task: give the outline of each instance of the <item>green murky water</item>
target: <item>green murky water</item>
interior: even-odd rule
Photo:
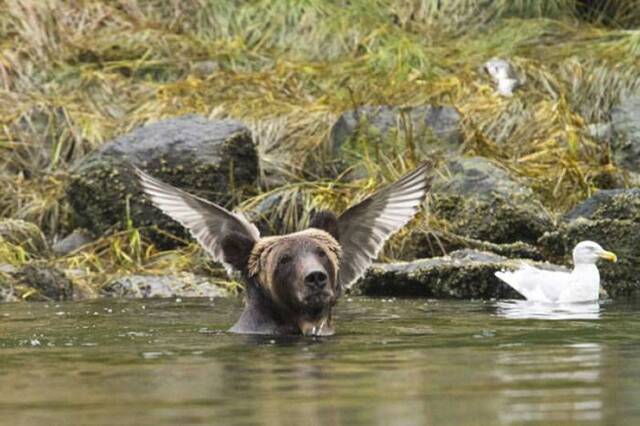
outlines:
[[[553,310],[523,303],[451,302],[413,300],[354,299],[339,304],[336,336],[329,338],[262,338],[232,335],[223,332],[239,314],[240,300],[201,300],[103,301],[61,304],[0,304],[0,422],[10,424],[326,424],[369,424],[392,425],[429,424],[640,424],[640,303],[615,302]]]

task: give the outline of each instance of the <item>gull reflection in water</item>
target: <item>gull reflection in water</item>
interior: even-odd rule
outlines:
[[[592,302],[572,303],[552,303],[536,302],[525,300],[510,300],[506,301],[501,301],[496,303],[497,315],[502,317],[514,319],[533,319],[556,320],[594,320],[600,318],[601,308],[600,302],[596,301]]]

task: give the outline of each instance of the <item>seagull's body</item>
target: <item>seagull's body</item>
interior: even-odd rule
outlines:
[[[597,260],[601,258],[613,261],[617,260],[616,255],[603,249],[596,243],[589,241],[584,241],[577,244],[573,251],[574,269],[570,272],[549,271],[540,269],[524,264],[520,269],[511,272],[501,271],[494,273],[497,277],[508,284],[528,300],[540,302],[565,303],[584,302],[598,300],[600,291],[600,276],[596,264]]]

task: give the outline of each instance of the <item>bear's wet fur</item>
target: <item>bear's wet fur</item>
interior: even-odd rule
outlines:
[[[254,244],[240,235],[231,234],[225,237],[222,243],[225,261],[241,272],[246,283],[245,308],[240,318],[230,331],[237,333],[268,334],[297,334],[330,335],[334,333],[331,321],[331,311],[341,294],[342,290],[338,283],[338,273],[340,264],[341,250],[339,243],[329,232],[313,227],[303,231],[282,236],[266,237]]]

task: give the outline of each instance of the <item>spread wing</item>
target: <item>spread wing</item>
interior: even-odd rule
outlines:
[[[345,211],[338,219],[338,234],[345,261],[340,263],[339,282],[344,288],[349,288],[358,278],[362,276],[377,257],[387,239],[409,222],[418,211],[430,186],[431,179],[428,174],[431,168],[430,163],[425,163],[390,185],[378,191],[368,198]]]
[[[209,201],[188,193],[156,179],[136,168],[143,190],[150,198],[156,207],[189,230],[195,239],[208,251],[215,261],[224,263],[224,258],[220,240],[231,232],[239,233],[257,243],[260,237],[258,229],[242,215],[233,213]]]

